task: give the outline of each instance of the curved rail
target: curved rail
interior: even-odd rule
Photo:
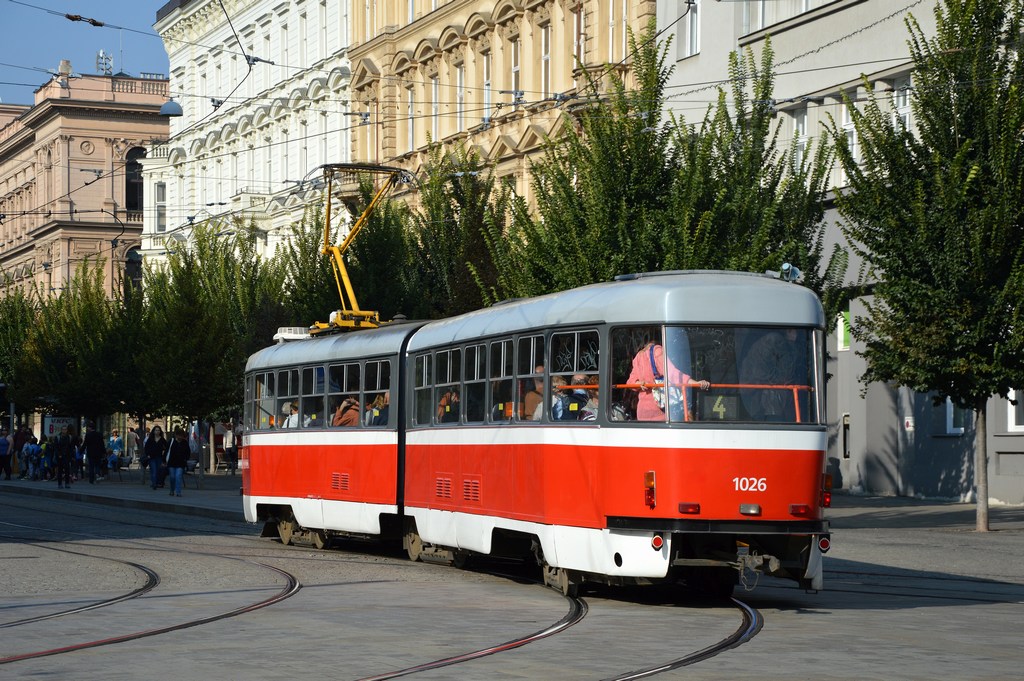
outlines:
[[[754,608],[735,598],[731,598],[732,604],[742,612],[742,622],[740,627],[729,636],[705,648],[685,656],[660,665],[630,672],[610,678],[604,681],[625,681],[644,678],[694,664],[718,655],[725,651],[743,644],[753,638],[761,629],[763,625],[763,616]]]
[[[559,633],[579,622],[586,616],[588,609],[586,602],[579,598],[573,597],[566,597],[570,604],[569,611],[557,622],[539,631],[497,645],[418,665],[401,670],[364,678],[358,681],[381,681],[461,663],[497,653],[512,650]]]

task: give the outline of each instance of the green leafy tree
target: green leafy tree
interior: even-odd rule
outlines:
[[[832,124],[839,157],[849,179],[849,190],[836,199],[846,223],[845,232],[877,281],[866,317],[854,325],[853,334],[865,342],[868,367],[863,382],[884,381],[947,398],[975,414],[974,478],[977,497],[976,529],[988,530],[986,403],[992,395],[1006,396],[1010,388],[1024,386],[1024,343],[1021,324],[1024,301],[1024,149],[1021,136],[1024,125],[1024,62],[1021,58],[1023,0],[944,0],[935,9],[937,27],[934,37],[926,37],[915,19],[908,18],[909,45],[915,67],[910,98],[916,129],[911,131],[889,111],[888,95],[871,91],[863,110],[848,104],[862,154],[856,159],[840,129]]]
[[[324,241],[324,214],[322,204],[315,204],[308,207],[301,221],[294,226],[291,237],[276,256],[284,277],[287,305],[286,313],[289,325],[308,327],[316,321],[326,322],[331,312],[338,309],[340,301],[329,257],[323,253]]]
[[[805,273],[805,283],[822,295],[840,285],[844,261],[842,251],[823,263],[824,212],[822,203],[827,185],[830,149],[823,143],[797,161],[794,148],[778,149],[779,127],[772,104],[772,50],[767,44],[759,65],[750,53],[730,57],[732,99],[723,91],[698,126],[663,116],[664,88],[672,69],[666,65],[669,43],[655,44],[652,27],[642,38],[630,41],[637,87],[631,90],[613,76],[611,94],[605,99],[585,101],[531,169],[536,215],[521,197],[505,195],[499,199],[508,209],[506,221],[491,221],[486,237],[498,273],[493,298],[534,295],[613,278],[621,273],[678,269],[776,270],[788,260]]]
[[[485,220],[491,207],[491,195],[494,188],[494,177],[475,153],[460,147],[446,153],[441,145],[435,145],[430,150],[425,179],[419,193],[421,208],[410,217],[416,238],[418,255],[416,259],[423,294],[429,306],[429,316],[436,318],[458,314],[480,308],[485,303],[481,290],[492,289],[497,278],[484,240]]]
[[[384,199],[370,215],[358,237],[353,241],[345,255],[346,265],[361,308],[379,311],[381,320],[390,320],[399,312],[410,318],[419,318],[428,315],[414,259],[415,242],[408,225],[408,211],[401,202]],[[353,212],[359,216],[375,192],[371,178],[365,177],[360,180],[360,203]],[[331,282],[337,302],[337,287]],[[336,304],[331,309],[338,309]]]
[[[94,263],[87,261],[80,264],[72,278],[58,295],[43,301],[36,321],[29,330],[21,362],[16,370],[19,380],[15,393],[19,403],[45,411],[95,417],[121,410],[122,394],[117,378],[118,364],[123,359],[115,325],[115,303],[107,297],[104,261]]]
[[[19,383],[19,371],[25,351],[26,342],[37,318],[37,296],[31,293],[27,293],[19,287],[9,286],[0,301],[0,381],[8,386],[8,396],[12,397],[17,394]],[[7,410],[8,404],[1,404],[0,409]],[[19,411],[25,408],[18,405]]]
[[[779,146],[780,123],[775,113],[773,56],[770,40],[766,42],[759,64],[751,52],[730,54],[731,99],[720,89],[716,105],[708,111],[699,127],[679,121],[675,143],[682,151],[682,160],[673,187],[671,216],[677,218],[672,228],[664,231],[665,269],[720,269],[758,272],[778,269],[785,261],[796,265],[804,272],[804,283],[824,298],[837,295],[845,267],[845,251],[835,250],[829,263],[824,263],[824,199],[827,188],[831,157],[831,146],[822,143],[798,155],[795,144],[787,149]]]
[[[148,303],[145,325],[145,341],[140,350],[141,364],[147,368],[142,374],[144,385],[159,401],[158,413],[184,415],[194,419],[209,415],[227,406],[240,404],[244,361],[231,315],[237,313],[230,300],[223,300],[216,290],[227,278],[227,272],[208,272],[218,258],[209,251],[229,250],[203,229],[197,228],[193,232],[194,240],[168,255],[166,267],[147,271],[144,282]]]

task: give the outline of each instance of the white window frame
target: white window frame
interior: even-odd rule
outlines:
[[[945,405],[945,433],[948,435],[963,435],[965,431],[964,425],[966,422],[968,410],[963,409],[956,407],[950,398],[946,398]],[[961,419],[961,425],[957,426],[955,425],[958,412]]]
[[[899,119],[903,121],[905,127],[909,130],[911,122],[910,94],[911,80],[909,76],[896,79],[893,84],[893,92],[892,105],[894,120]]]
[[[492,54],[488,51],[482,54],[483,82],[483,118],[489,121],[491,116],[492,94],[492,82],[491,78],[492,62]]]
[[[407,150],[411,152],[415,149],[415,95],[413,85],[406,86],[407,142]]]
[[[1008,395],[1007,404],[1008,409],[1007,414],[1007,432],[1024,432],[1024,390],[1011,389]],[[1019,421],[1017,419],[1017,410],[1022,409],[1021,417]],[[1018,400],[1022,403],[1016,406],[1009,400]]]
[[[541,27],[541,75],[542,95],[545,99],[551,95],[551,29],[550,24],[546,24]]]
[[[513,98],[518,100],[518,93],[521,89],[521,65],[520,61],[521,55],[521,50],[520,39],[518,36],[510,40],[510,74],[511,86],[510,88],[513,92]]]
[[[808,144],[807,123],[808,111],[806,106],[795,111],[793,115],[793,132],[795,143],[796,156],[793,163],[798,167],[802,164],[806,153]]]
[[[854,162],[859,163],[860,157],[857,134],[850,109],[844,101],[840,106],[841,108],[841,127],[848,143]],[[847,184],[849,179],[844,171],[841,173],[840,184],[843,185]],[[855,99],[856,92],[850,99],[850,105],[856,107]]]
[[[700,51],[700,0],[696,0],[694,4],[688,8],[685,20],[681,25],[683,33],[680,40],[683,50],[682,58],[698,55]]]
[[[461,63],[456,66],[456,123],[458,132],[463,132],[465,128],[465,65]]]
[[[836,333],[837,343],[837,351],[846,351],[850,350],[851,337],[850,316],[849,309],[837,315]]]
[[[432,138],[431,142],[435,143],[439,141],[439,111],[440,107],[439,96],[439,79],[437,75],[430,77],[431,93],[431,134]]]

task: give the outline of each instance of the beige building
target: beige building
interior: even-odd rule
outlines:
[[[595,94],[588,87],[583,68],[600,78],[613,70],[628,74],[627,27],[639,32],[655,14],[655,1],[619,0],[493,0],[485,1],[389,0],[353,3],[351,24],[352,108],[355,116],[353,161],[397,165],[415,173],[425,164],[429,142],[464,146],[477,152],[485,162],[494,163],[498,177],[514,183],[523,196],[529,196],[528,163],[546,138],[563,122],[562,113],[580,96]]]
[[[167,95],[167,77],[150,74],[137,78],[124,75],[74,76],[69,62],[63,61],[57,76],[36,91],[33,106],[0,105],[0,264],[5,286],[38,287],[45,296],[61,291],[83,261],[105,261],[107,287],[112,293],[122,285],[126,263],[138,263],[136,252],[142,227],[143,197],[140,159],[150,141],[167,137],[167,121],[157,114]]]

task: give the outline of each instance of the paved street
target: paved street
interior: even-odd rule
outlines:
[[[57,490],[53,483],[0,482],[0,557],[6,590],[0,612],[0,659],[106,638],[145,636],[98,647],[0,664],[4,678],[73,674],[77,679],[131,679],[172,670],[177,679],[357,679],[391,673],[508,642],[554,625],[569,612],[570,602],[550,590],[523,582],[523,569],[491,562],[480,572],[407,562],[398,551],[351,542],[333,551],[281,546],[242,521],[238,477],[218,475],[188,482],[183,498],[176,498],[129,479]],[[765,625],[750,641],[701,662],[656,676],[673,679],[1019,679],[1019,615],[1024,597],[1024,508],[992,508],[993,533],[973,533],[974,511],[970,505],[837,495],[832,512],[834,545],[826,560],[826,592],[807,595],[785,582],[764,579],[752,592],[735,595],[761,612]],[[694,602],[669,589],[601,589],[585,594],[586,611],[581,621],[548,637],[457,664],[411,674],[422,679],[605,679],[677,659],[724,639],[741,625],[735,607]],[[137,598],[33,623],[25,620],[128,595],[142,589]],[[283,600],[229,617],[214,619],[275,597]],[[287,575],[294,575],[301,589],[289,595]],[[190,623],[189,627],[153,634],[153,630]]]

